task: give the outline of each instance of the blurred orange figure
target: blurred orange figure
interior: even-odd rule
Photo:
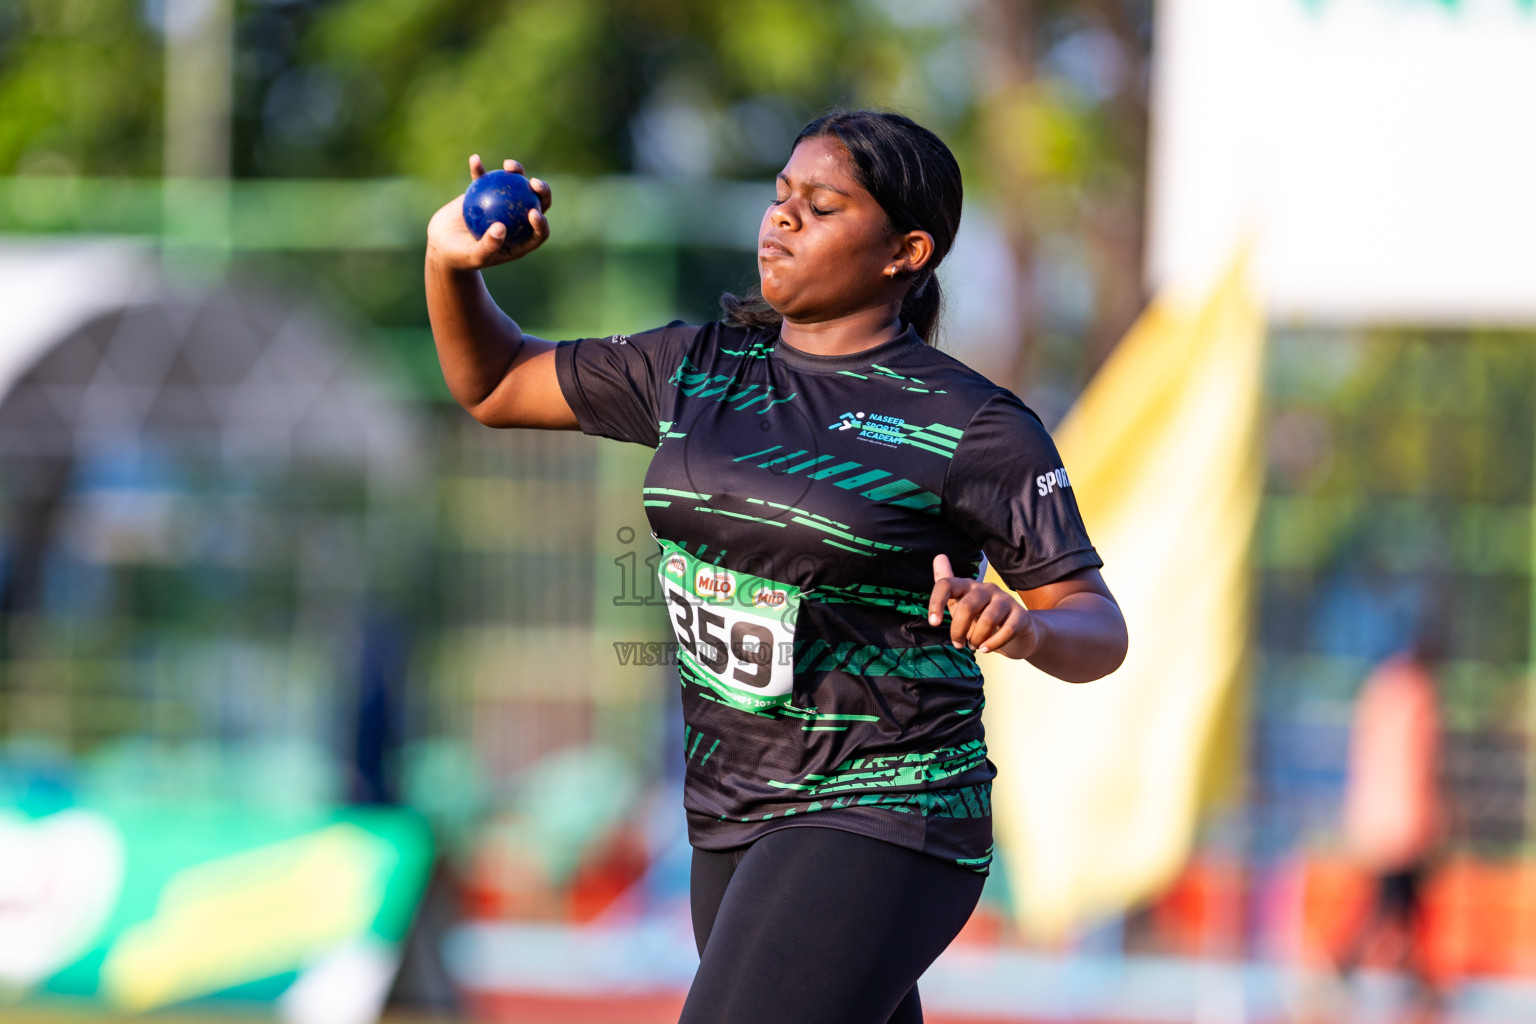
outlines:
[[[1374,895],[1346,942],[1339,959],[1339,969],[1347,975],[1367,956],[1376,962],[1410,970],[1422,996],[1433,997],[1434,990],[1420,945],[1423,885],[1429,862],[1442,834],[1442,810],[1439,782],[1441,728],[1433,649],[1422,643],[1411,653],[1400,654],[1381,663],[1365,681],[1356,704],[1352,724],[1344,809],[1345,841],[1357,865],[1376,879]]]

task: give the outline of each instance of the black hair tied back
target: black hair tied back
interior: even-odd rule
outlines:
[[[834,136],[849,153],[857,179],[883,209],[894,232],[922,230],[933,236],[935,247],[931,260],[917,275],[903,302],[901,316],[929,345],[933,342],[942,307],[942,293],[934,272],[951,249],[959,225],[963,196],[960,168],[949,148],[931,131],[900,114],[865,110],[833,112],[808,124],[795,139],[794,146],[807,139]],[[747,327],[777,328],[783,320],[757,293],[741,297],[728,293],[720,299],[725,320]]]

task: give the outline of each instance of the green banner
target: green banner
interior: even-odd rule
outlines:
[[[36,817],[15,809],[0,810],[0,992],[15,1000],[56,996],[91,997],[115,1012],[136,1013],[208,998],[273,1002],[289,1021],[364,1020],[380,1011],[399,962],[400,948],[426,883],[432,856],[431,831],[418,815],[396,808],[349,808],[321,814],[285,815],[226,805],[99,810],[82,805]]]

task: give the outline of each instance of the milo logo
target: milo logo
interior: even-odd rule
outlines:
[[[728,601],[734,596],[736,589],[735,577],[731,573],[724,571],[712,571],[706,568],[700,568],[696,574],[694,584],[695,591],[699,596],[721,601]]]
[[[680,579],[686,577],[686,560],[680,555],[672,555],[667,560],[665,567],[666,573]]]
[[[787,598],[787,592],[781,589],[773,589],[764,587],[756,589],[752,594],[752,606],[759,607],[774,608],[783,606]]]

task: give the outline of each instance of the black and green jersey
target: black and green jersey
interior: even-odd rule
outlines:
[[[715,323],[560,344],[556,364],[560,385],[584,432],[655,447],[644,485],[644,506],[662,550],[658,572],[677,639],[685,721],[686,807],[692,844],[711,851],[741,846],[774,829],[814,823],[859,832],[985,871],[991,854],[990,779],[982,723],[982,679],[973,655],[948,643],[948,626],[930,627],[926,619],[934,555],[946,552],[958,575],[975,574],[983,550],[1010,586],[1029,590],[1101,562],[1090,544],[1054,445],[1041,423],[1014,395],[908,333],[853,356],[818,356],[788,346],[774,334]]]

